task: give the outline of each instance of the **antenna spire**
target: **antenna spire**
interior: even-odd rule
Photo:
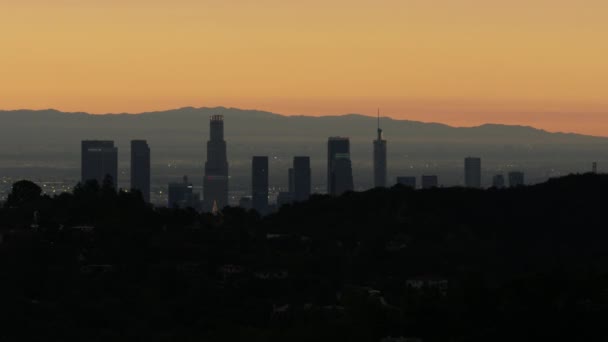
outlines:
[[[382,140],[382,129],[380,127],[380,110],[378,107],[377,114],[377,128],[378,140]]]

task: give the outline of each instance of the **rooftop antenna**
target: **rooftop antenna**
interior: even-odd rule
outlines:
[[[382,140],[382,129],[380,127],[380,110],[378,107],[377,114],[377,124],[378,140]]]

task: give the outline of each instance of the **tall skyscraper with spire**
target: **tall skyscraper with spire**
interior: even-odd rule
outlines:
[[[383,139],[382,133],[382,129],[380,127],[380,112],[378,109],[378,116],[377,139],[373,141],[374,149],[373,159],[374,163],[374,187],[386,187],[387,173],[387,141]]]
[[[210,138],[207,144],[207,160],[205,164],[205,173],[203,185],[204,207],[204,211],[211,211],[214,207],[214,203],[220,210],[228,204],[228,168],[226,143],[224,139],[224,120],[222,115],[213,115],[210,119]]]

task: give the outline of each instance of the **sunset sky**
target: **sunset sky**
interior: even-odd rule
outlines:
[[[488,122],[531,125],[553,131],[569,131],[608,136],[608,0],[307,0],[0,0],[0,109],[34,109],[53,108],[66,111],[85,111],[94,113],[154,111],[187,106],[221,106],[267,110],[279,113],[317,115],[351,113],[374,114],[378,106],[391,117],[469,126]]]

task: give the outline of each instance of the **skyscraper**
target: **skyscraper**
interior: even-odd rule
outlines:
[[[328,184],[328,193],[332,195],[339,195],[347,191],[352,191],[354,188],[352,172],[352,167],[350,157],[350,146],[349,139],[345,137],[330,137],[328,141],[328,174],[327,178]]]
[[[465,186],[473,188],[481,188],[481,159],[474,157],[466,157],[465,160]]]
[[[254,156],[252,159],[252,208],[262,215],[268,214],[269,177],[269,164],[267,156]]]
[[[145,140],[131,140],[131,189],[135,189],[141,192],[145,201],[150,202],[150,148]]]
[[[294,201],[305,201],[309,199],[311,192],[311,176],[310,157],[306,156],[295,156],[293,162],[293,183]]]
[[[228,205],[228,167],[226,143],[224,139],[224,123],[222,115],[215,115],[210,118],[210,138],[207,144],[207,160],[205,164],[205,174],[203,183],[204,207],[204,211],[211,211],[215,202],[220,211],[224,207]]]
[[[509,182],[509,186],[512,187],[522,186],[525,184],[524,181],[524,172],[515,171],[513,172],[509,172],[508,176]]]
[[[117,159],[117,149],[112,141],[85,140],[81,142],[81,181],[84,183],[89,180],[96,180],[102,186],[105,177],[108,176],[112,177],[114,187],[117,188],[118,163]]]
[[[374,187],[386,187],[387,171],[387,141],[383,139],[382,133],[382,129],[380,127],[380,114],[378,109],[378,118],[377,139],[373,142],[374,150],[373,158],[374,160]]]

